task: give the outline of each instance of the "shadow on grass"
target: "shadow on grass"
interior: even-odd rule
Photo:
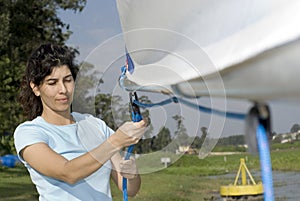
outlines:
[[[25,201],[23,200],[30,201],[38,200],[38,195],[35,187],[31,181],[29,174],[25,168],[20,166],[16,166],[18,167],[12,168],[0,167],[0,200],[3,201]]]
[[[23,200],[30,201],[36,201],[38,200],[38,196],[36,192],[35,187],[31,184],[22,184],[10,183],[6,183],[7,186],[5,187],[1,186],[1,188],[0,192],[1,196],[0,200],[3,201],[25,201]]]

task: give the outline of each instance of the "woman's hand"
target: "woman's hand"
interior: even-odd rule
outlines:
[[[130,159],[129,160],[121,159],[119,167],[120,167],[120,174],[124,177],[128,179],[132,179],[136,177],[138,174],[138,172],[136,164],[135,159],[134,157],[130,157]]]
[[[118,148],[121,148],[129,146],[133,144],[137,144],[144,134],[147,126],[146,120],[142,120],[138,122],[127,122],[120,126],[115,133],[108,138],[108,141],[113,145]]]
[[[128,196],[135,196],[139,190],[141,185],[141,178],[138,172],[135,159],[134,157],[130,157],[130,159],[126,160],[121,156],[119,152],[118,151],[111,159],[113,167],[111,173],[113,181],[117,184],[118,187],[122,192],[123,188],[123,180],[124,178],[128,179],[127,182],[127,190]]]

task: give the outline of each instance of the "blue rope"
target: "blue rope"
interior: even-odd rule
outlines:
[[[126,57],[127,69],[130,74],[132,74],[134,71],[134,65],[132,60],[127,50],[127,47],[126,49]]]
[[[259,125],[257,129],[256,134],[260,159],[261,173],[264,191],[264,200],[267,201],[274,201],[273,183],[272,172],[272,168],[270,154],[267,135],[265,128],[261,125]]]
[[[127,178],[123,177],[122,182],[123,197],[123,201],[128,201],[127,184]],[[134,122],[138,122],[142,120],[142,118],[141,114],[137,113],[136,114],[133,110],[131,114],[132,120]],[[125,160],[129,160],[132,153],[134,149],[134,145],[130,145],[127,150],[126,154],[124,158]]]
[[[123,176],[122,182],[123,196],[123,201],[128,201],[127,188],[127,179],[124,177]]]
[[[124,80],[126,76],[126,66],[124,66],[121,68],[121,72],[122,72],[119,79],[119,84],[122,89],[126,90],[126,87],[125,89],[123,82],[124,84]]]
[[[127,186],[127,178],[123,177],[122,185],[123,193],[123,199],[124,201],[128,201]],[[128,148],[124,159],[127,160],[129,160],[132,152],[133,152],[134,146],[135,145],[130,145]]]
[[[171,97],[171,98],[165,100],[157,103],[146,104],[135,100],[134,103],[143,108],[151,107],[156,106],[160,106],[168,104],[173,102],[177,103],[180,102],[188,106],[206,113],[210,113],[219,115],[224,116],[235,119],[245,119],[246,117],[246,115],[245,114],[222,111],[206,107],[195,104],[180,98],[175,97]]]
[[[145,108],[147,108],[157,106],[162,106],[173,102],[177,103],[178,101],[179,100],[175,97],[174,97],[167,99],[163,101],[156,103],[143,103],[136,100],[132,101],[140,107]]]

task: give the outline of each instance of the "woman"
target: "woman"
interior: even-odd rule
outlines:
[[[74,87],[77,69],[73,62],[74,56],[67,47],[48,44],[44,44],[34,51],[27,64],[20,95],[20,102],[29,119],[17,127],[14,134],[16,150],[21,160],[27,168],[39,194],[39,200],[59,201],[64,200],[83,200],[90,201],[95,200],[108,201],[112,200],[110,189],[110,177],[122,191],[122,176],[126,177],[128,181],[128,196],[134,196],[139,191],[141,180],[137,171],[134,159],[124,161],[120,155],[119,150],[132,144],[136,144],[142,136],[146,127],[145,121],[135,122],[126,122],[114,133],[103,121],[90,115],[71,112],[71,104],[73,99]]]

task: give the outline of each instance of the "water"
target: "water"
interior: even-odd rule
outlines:
[[[287,172],[273,171],[273,184],[275,199],[277,201],[299,201],[300,199],[300,172]],[[250,171],[256,182],[259,182],[260,174],[259,172],[252,172]],[[220,177],[224,177],[232,179],[233,182],[237,174],[227,174]],[[212,176],[213,178],[217,178],[221,176]]]
[[[296,201],[300,200],[300,172],[281,172],[275,171],[277,172],[273,172],[273,180],[274,192],[276,200],[281,201]]]

